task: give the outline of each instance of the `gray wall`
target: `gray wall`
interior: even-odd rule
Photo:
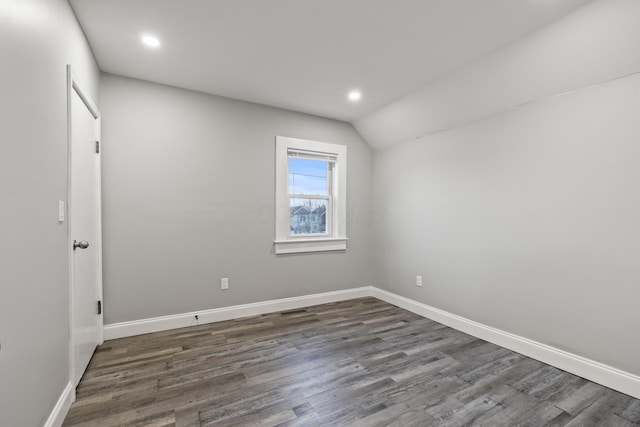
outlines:
[[[359,123],[366,136],[388,123],[390,127],[374,137],[385,136],[389,141],[377,141],[376,146],[398,145],[375,151],[373,188],[374,284],[428,305],[605,363],[636,375],[640,374],[640,341],[637,337],[640,266],[640,193],[637,186],[640,181],[640,52],[636,45],[640,32],[637,22],[640,3],[634,0],[597,0],[543,29],[388,107]],[[427,132],[426,136],[411,140],[400,124],[415,132]],[[424,275],[424,288],[415,287],[415,275]],[[393,125],[394,115],[407,120]],[[451,107],[460,104],[460,113]]]
[[[640,342],[638,338],[640,281],[640,193],[637,186],[640,181],[640,73],[636,75],[523,106],[488,119],[376,152],[374,157],[375,261],[375,284],[396,293],[461,316],[614,366],[636,375],[640,374]],[[415,287],[415,275],[424,275],[424,288]]]
[[[350,124],[106,74],[101,79],[101,98],[103,145],[103,204],[105,324],[362,286],[371,284],[370,198],[371,150]],[[273,252],[275,135],[287,136],[348,145],[348,250],[344,252],[275,256]],[[220,277],[230,277],[230,290],[220,291]]]
[[[22,0],[6,2],[0,7],[0,141],[0,178],[2,193],[0,263],[0,423],[4,426],[38,426],[44,423],[69,379],[69,347],[67,252],[67,224],[57,224],[57,200],[67,200],[67,138],[66,63],[72,64],[78,76],[97,102],[99,73],[91,52],[67,2],[62,0]]]

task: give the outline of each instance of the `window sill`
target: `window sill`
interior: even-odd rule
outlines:
[[[311,252],[334,251],[346,250],[347,246],[347,238],[299,238],[301,239],[279,240],[274,241],[275,245],[275,253],[278,254],[305,253]]]

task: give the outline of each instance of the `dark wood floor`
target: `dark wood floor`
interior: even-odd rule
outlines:
[[[618,426],[637,425],[640,421],[640,401],[516,353],[478,339],[373,298],[365,298],[302,309],[109,341],[99,347],[78,387],[77,399],[65,420],[64,426],[170,426],[246,425],[251,426],[383,426],[446,426],[451,425],[522,426]]]

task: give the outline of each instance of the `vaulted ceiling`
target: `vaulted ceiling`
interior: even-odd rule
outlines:
[[[554,21],[589,1],[582,0],[180,0],[70,0],[103,71],[247,101],[348,121],[360,119],[470,62],[510,43]],[[140,40],[145,33],[158,37],[161,44],[156,50],[143,45]],[[355,103],[347,100],[347,93],[354,88],[362,91],[362,99]]]

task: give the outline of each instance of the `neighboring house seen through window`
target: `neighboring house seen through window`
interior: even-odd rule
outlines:
[[[284,137],[276,137],[276,237],[275,242],[277,254],[287,253],[325,251],[346,249],[346,146]]]

